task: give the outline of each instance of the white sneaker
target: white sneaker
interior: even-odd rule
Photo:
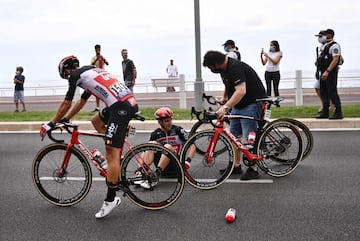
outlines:
[[[110,202],[104,201],[102,206],[100,210],[95,215],[96,218],[102,218],[106,216],[116,207],[120,205],[121,201],[120,197],[115,197],[114,201]]]

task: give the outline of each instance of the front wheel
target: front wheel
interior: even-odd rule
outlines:
[[[59,143],[54,143],[46,146],[39,151],[33,160],[31,173],[33,182],[37,190],[44,199],[53,204],[59,206],[71,206],[83,200],[88,193],[90,189],[92,181],[92,172],[89,163],[86,158],[79,149],[73,147],[70,151],[70,155],[68,165],[61,173],[60,171],[67,148],[67,144]]]
[[[123,190],[126,196],[135,204],[143,208],[150,210],[157,210],[167,208],[176,202],[181,195],[184,188],[185,181],[184,174],[181,164],[176,156],[169,149],[157,144],[146,143],[135,146],[133,149],[128,151],[124,157],[121,166],[120,182],[123,186]],[[156,169],[158,163],[160,159],[165,160],[169,163],[164,171],[158,176]],[[154,161],[149,166],[144,166],[144,162],[148,163],[147,158],[152,155],[154,157]],[[145,168],[146,172],[141,170]],[[139,170],[142,172],[139,176]]]
[[[263,171],[271,176],[280,177],[288,175],[294,171],[302,159],[303,153],[302,137],[297,127],[291,123],[286,121],[278,121],[271,123],[265,127],[255,145],[256,154],[262,157],[262,160],[256,161],[258,165]]]
[[[232,171],[234,163],[234,157],[235,153],[234,148],[231,142],[224,134],[220,134],[216,140],[216,132],[213,130],[203,130],[196,133],[189,138],[182,149],[180,157],[185,171],[185,177],[189,184],[196,188],[203,189],[212,189],[221,185],[230,175]],[[197,149],[204,150],[203,152],[196,151],[194,156],[191,161],[189,169],[185,169],[185,162],[191,150],[194,145]],[[209,147],[210,145],[214,145],[214,150],[210,154]]]

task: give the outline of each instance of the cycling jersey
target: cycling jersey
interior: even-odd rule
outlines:
[[[110,106],[115,103],[119,101],[124,101],[128,99],[133,96],[131,90],[129,89],[116,78],[109,73],[105,70],[98,68],[94,66],[84,66],[71,72],[69,80],[69,88],[64,99],[68,100],[72,100],[74,96],[77,85],[85,90],[82,96],[83,99],[88,99],[92,94],[100,99],[108,106]]]
[[[184,143],[188,140],[189,136],[185,129],[179,126],[173,125],[172,125],[170,130],[166,133],[160,128],[158,128],[151,133],[149,141],[155,141],[162,145],[169,144],[173,147],[177,154],[179,154]]]
[[[116,78],[112,76],[109,72],[94,66],[84,66],[71,72],[69,79],[69,87],[64,100],[72,100],[74,96],[77,85],[85,90],[81,97],[83,99],[87,100],[92,95],[94,95],[103,101],[106,105],[104,113],[106,113],[106,119],[102,119],[106,125],[105,144],[114,147],[121,148],[125,138],[127,127],[130,120],[138,110],[138,106],[136,100],[130,90]]]

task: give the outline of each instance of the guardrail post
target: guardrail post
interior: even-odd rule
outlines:
[[[303,106],[303,98],[302,81],[302,71],[300,70],[296,70],[296,80],[295,85],[296,83],[295,92],[296,90],[295,96],[295,100],[296,106]]]
[[[180,74],[179,76],[180,80],[179,90],[180,94],[179,92],[180,98],[180,108],[184,108],[185,110],[186,106],[186,100],[185,83],[185,76],[184,74]]]

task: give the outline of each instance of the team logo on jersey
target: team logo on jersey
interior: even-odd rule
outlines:
[[[94,89],[99,92],[102,96],[107,97],[108,97],[108,95],[107,91],[102,88],[101,86],[97,85],[96,85]]]

